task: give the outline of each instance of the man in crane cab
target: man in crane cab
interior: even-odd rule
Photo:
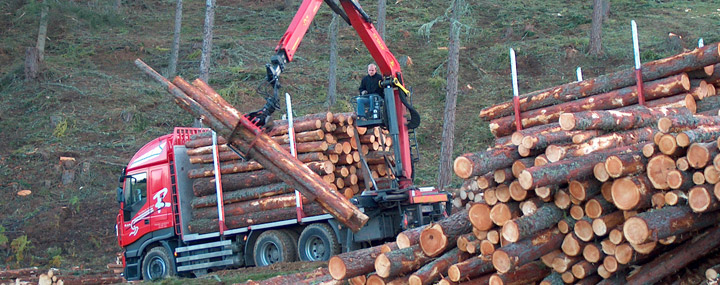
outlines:
[[[359,88],[360,96],[357,97],[357,105],[356,112],[358,116],[367,118],[368,119],[378,119],[367,112],[375,109],[375,100],[371,100],[371,95],[374,94],[379,95],[382,99],[383,92],[379,84],[383,76],[377,73],[377,66],[371,63],[367,67],[367,75],[363,77]]]

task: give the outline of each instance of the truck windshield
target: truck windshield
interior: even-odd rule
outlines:
[[[147,176],[145,172],[141,173],[133,174],[131,176],[125,179],[125,203],[130,206],[136,203],[145,199],[147,194]]]

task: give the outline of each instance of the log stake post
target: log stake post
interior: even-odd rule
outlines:
[[[583,76],[581,67],[577,67],[576,72],[577,78],[577,82],[579,82],[583,81]]]
[[[288,128],[288,132],[290,151],[292,156],[297,157],[296,142],[295,137],[295,133],[293,125],[293,116],[291,98],[289,93],[285,93],[287,114]],[[295,190],[296,205],[297,221],[301,222],[305,215],[303,210],[302,195],[298,190]]]
[[[217,201],[218,217],[219,232],[222,237],[226,228],[225,221],[223,195],[223,191],[220,170],[219,151],[219,147],[217,141],[217,136],[215,131],[212,131],[213,155],[214,172],[215,176],[216,192]]]
[[[514,49],[510,48],[511,70],[512,76],[513,98],[513,105],[515,116],[515,123],[517,132],[522,130],[522,123],[520,115],[519,96],[518,85],[517,80],[516,59]]]
[[[642,67],[640,62],[639,45],[637,31],[637,27],[636,23],[633,19],[631,22],[632,29],[633,45],[635,64],[635,72],[637,85],[638,101],[638,105],[645,106],[645,100],[643,92]]]

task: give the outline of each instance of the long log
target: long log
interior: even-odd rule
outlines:
[[[328,263],[328,268],[331,276],[336,280],[341,280],[351,278],[356,276],[368,274],[374,270],[374,264],[377,257],[382,253],[383,245],[379,245],[373,247],[344,253],[331,257]]]
[[[465,280],[472,279],[476,277],[481,276],[492,271],[493,269],[493,264],[492,259],[488,256],[481,256],[475,256],[458,263],[451,265],[448,270],[448,276],[451,281],[455,282],[459,282]]]
[[[676,116],[680,115],[689,116],[693,115],[686,109],[649,108],[642,106],[631,106],[616,110],[604,110],[586,111],[574,113],[564,113],[559,118],[559,122],[563,130],[606,130],[610,131],[629,130],[644,127],[651,126],[668,116]]]
[[[403,274],[413,271],[417,269],[429,261],[432,257],[425,255],[419,245],[415,245],[410,247],[387,252],[379,255],[376,259],[374,264],[376,273],[381,277],[386,278],[396,277]]]
[[[198,90],[194,88],[186,88],[182,90],[155,71],[138,58],[134,63],[147,74],[162,84],[173,97],[179,106],[192,113],[196,117],[203,118],[215,131],[229,139],[238,136],[230,141],[232,145],[244,150],[251,157],[282,178],[282,180],[300,192],[311,200],[316,200],[341,223],[355,231],[359,230],[367,222],[368,217],[364,214],[346,198],[334,192],[330,184],[324,181],[294,157],[284,150],[266,134],[255,126],[219,96],[209,97],[201,91],[185,94],[184,90]]]
[[[595,164],[605,160],[607,156],[635,150],[642,148],[641,144],[636,145],[621,147],[598,151],[584,156],[561,160],[542,166],[535,166],[524,170],[518,179],[524,189],[528,190],[539,187],[555,184],[561,184],[571,179],[581,180],[586,178],[590,178],[593,174],[593,168]]]
[[[277,183],[257,187],[241,189],[234,191],[223,191],[223,200],[226,204],[245,201],[258,199],[292,192],[293,188],[284,183]],[[193,198],[191,204],[193,208],[213,207],[217,205],[217,198],[215,194]]]
[[[542,232],[534,236],[515,243],[512,243],[495,250],[492,256],[492,263],[495,269],[501,273],[505,273],[539,258],[543,255],[548,253],[560,247],[563,237],[556,228],[553,228]]]
[[[682,108],[687,109],[691,112],[695,114],[697,109],[696,102],[693,96],[687,93],[681,93],[676,95],[668,97],[661,98],[649,101],[646,101],[645,106],[652,108]]]
[[[539,261],[535,261],[524,265],[511,272],[496,274],[492,275],[489,280],[489,284],[493,285],[510,284],[516,285],[529,284],[533,284],[537,281],[543,279],[550,271],[550,269]]]
[[[511,142],[515,145],[521,145],[524,137],[529,136],[548,133],[553,133],[562,130],[558,123],[551,123],[549,124],[541,125],[523,129],[519,131],[514,132],[511,136]]]
[[[431,284],[441,278],[441,274],[445,274],[450,266],[461,262],[469,258],[471,256],[467,253],[463,252],[456,248],[449,251],[444,254],[433,261],[423,266],[412,274],[409,278],[409,285],[426,285]]]
[[[228,228],[232,229],[245,227],[257,224],[279,221],[284,220],[296,219],[297,215],[295,206],[268,210],[248,213],[240,215],[230,216],[225,217],[225,224]],[[219,231],[217,218],[212,219],[194,219],[189,222],[189,230],[193,233],[205,233]],[[309,203],[304,205],[303,209],[306,215],[319,215],[325,213],[322,207],[317,203]]]
[[[623,70],[578,82],[573,82],[543,90],[537,91],[522,95],[520,99],[520,111],[522,112],[573,100],[636,84],[634,68],[628,68]],[[718,50],[718,43],[670,57],[642,64],[642,80],[646,82],[676,74],[689,71],[720,62],[720,54]],[[501,117],[513,115],[513,101],[495,105],[481,110],[479,117],[487,121]]]
[[[252,160],[246,161],[241,161],[233,160],[228,162],[220,163],[220,174],[227,174],[245,172],[264,169],[264,167],[256,161]],[[188,171],[188,177],[192,179],[206,177],[210,177],[214,176],[214,166],[209,165],[201,168],[192,169]],[[298,158],[301,162],[306,163],[314,161],[322,161],[327,159],[324,154],[320,152],[314,152],[299,154]],[[213,162],[211,157],[209,163]]]
[[[525,216],[511,220],[505,223],[502,228],[502,234],[505,239],[511,242],[516,242],[527,237],[532,236],[541,231],[555,225],[563,216],[563,211],[558,208],[553,204],[546,204],[538,209],[533,215]]]
[[[687,206],[667,206],[654,211],[640,213],[633,217],[628,218],[623,225],[623,236],[630,242],[636,244],[641,244],[652,241],[656,241],[674,235],[706,227],[715,223],[720,219],[720,213],[713,213],[701,214],[695,213]]]
[[[27,276],[36,275],[39,271],[40,270],[36,267],[29,267],[31,268],[26,268],[7,270],[1,270],[0,273],[0,280],[5,280],[14,279]]]
[[[472,231],[472,225],[469,219],[467,210],[463,209],[442,220],[439,221],[421,232],[419,243],[421,249],[427,256],[434,257],[438,256],[450,248],[456,245],[457,238],[461,235]]]
[[[484,174],[499,169],[510,167],[515,160],[521,159],[521,157],[517,150],[518,146],[500,146],[483,151],[464,154],[456,158],[454,162],[453,168],[457,176],[463,179],[467,179],[473,176],[483,175]]]
[[[555,162],[562,159],[577,157],[604,150],[641,143],[643,142],[652,141],[654,130],[653,128],[641,128],[628,131],[613,133],[594,138],[586,142],[579,144],[573,144],[561,146],[553,145],[547,147],[545,153],[550,162]],[[640,152],[640,147],[635,150]]]
[[[720,136],[720,125],[715,125],[703,126],[701,125],[694,129],[690,130],[686,130],[681,132],[677,134],[676,139],[679,146],[683,147],[687,147],[694,143],[699,143],[712,141],[718,139]]]
[[[716,238],[720,233],[720,227],[717,226],[700,234],[683,244],[644,265],[631,276],[627,278],[627,284],[651,284],[656,282],[682,268],[691,262],[705,255],[710,252],[720,244],[720,239]]]
[[[256,212],[289,207],[296,205],[296,197],[294,193],[280,195],[262,198],[256,200],[225,204],[224,211],[226,217],[243,215]],[[208,219],[217,217],[217,209],[213,207],[207,207],[201,208],[192,211],[193,219]],[[307,199],[303,198],[303,203],[309,203]]]
[[[529,110],[522,113],[521,123],[523,128],[546,124],[557,121],[561,114],[566,113],[577,112],[589,110],[596,110],[615,109],[636,104],[638,100],[637,86],[631,86],[584,98],[534,110]],[[669,96],[687,91],[691,88],[689,79],[686,74],[680,74],[645,83],[643,91],[646,100],[651,100]],[[490,131],[497,137],[502,137],[511,134],[515,129],[515,120],[512,115],[492,120],[489,125]]]
[[[675,114],[675,115],[663,117],[659,118],[657,122],[658,130],[665,133],[682,131],[694,128],[700,125],[713,125],[720,124],[720,117],[714,116],[708,116],[688,114]],[[673,110],[684,110],[682,109],[670,109]]]

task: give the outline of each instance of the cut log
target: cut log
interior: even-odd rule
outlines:
[[[499,202],[501,202],[505,203],[510,201],[511,199],[509,186],[506,184],[501,184],[496,187],[495,195]]]
[[[374,266],[375,260],[382,252],[383,245],[379,245],[373,247],[344,253],[331,257],[328,263],[328,268],[331,276],[336,280],[341,280],[351,278],[356,276],[368,274],[374,270]]]
[[[597,218],[592,221],[592,229],[596,236],[604,236],[609,234],[610,230],[623,223],[625,219],[622,211],[616,211]]]
[[[416,270],[429,261],[432,257],[425,255],[419,245],[415,245],[410,247],[396,250],[389,252],[380,254],[376,259],[374,264],[376,273],[381,277],[386,278],[393,278],[406,273]]]
[[[454,249],[447,252],[440,257],[429,263],[423,266],[412,274],[409,278],[409,285],[425,285],[432,284],[443,276],[440,276],[445,273],[451,265],[459,263],[471,257],[470,255],[462,252],[457,249]]]
[[[603,162],[599,162],[594,165],[593,170],[593,174],[596,179],[601,182],[605,182],[609,180],[611,178],[610,177],[605,167],[605,163]]]
[[[686,193],[680,190],[674,190],[665,193],[665,200],[666,204],[672,206],[676,205],[680,203],[684,203],[687,201],[687,197]]]
[[[426,228],[426,226],[422,226],[411,229],[406,230],[398,234],[396,238],[396,243],[400,249],[409,247],[419,243],[420,235],[422,231]]]
[[[636,84],[634,69],[628,69],[577,82],[573,82],[547,89],[525,94],[520,97],[520,111],[523,112],[577,99]],[[711,45],[667,58],[646,63],[642,65],[643,75],[643,81],[650,81],[671,75],[689,71],[720,62],[717,45]],[[489,120],[513,114],[513,102],[505,102],[481,110],[480,119]]]
[[[571,217],[576,220],[579,220],[583,218],[584,216],[584,211],[582,207],[578,205],[572,205],[569,212]],[[573,199],[575,198],[570,197]]]
[[[31,268],[12,269],[4,270],[0,271],[0,280],[9,280],[18,278],[23,277],[36,275],[40,272],[38,268],[36,267],[29,267]]]
[[[509,167],[508,168],[504,168],[495,170],[493,174],[494,178],[494,181],[499,184],[507,181],[511,181],[514,177],[513,176],[512,169],[513,168]]]
[[[664,133],[677,132],[695,128],[700,125],[715,125],[720,124],[720,118],[716,116],[708,116],[688,114],[675,114],[677,115],[668,116],[660,118],[657,122],[658,130]],[[681,109],[675,109],[678,110],[683,110]]]
[[[622,231],[622,227],[618,227],[610,231],[610,233],[608,236],[608,238],[612,243],[617,245],[625,241],[623,232]]]
[[[686,109],[648,108],[644,106],[635,105],[616,110],[608,110],[586,111],[574,113],[565,113],[559,116],[559,122],[563,130],[606,130],[610,131],[629,130],[653,125],[657,123],[660,118],[682,114],[690,116],[693,114]]]
[[[653,194],[657,192],[651,185],[650,180],[644,176],[633,176],[631,177],[625,177],[614,181],[612,185],[612,192],[613,202],[618,209],[623,210],[634,210],[645,209],[651,207],[651,198]]]
[[[601,241],[601,244],[602,252],[607,255],[615,255],[616,249],[617,246],[611,241],[610,242],[609,236],[608,238]]]
[[[455,159],[454,164],[454,170],[457,176],[463,179],[467,179],[471,177],[480,175],[499,169],[510,167],[514,161],[520,159],[521,157],[517,150],[517,146],[500,146],[484,151],[464,154]]]
[[[644,145],[642,149],[642,152],[645,157],[649,158],[653,156],[654,154],[658,153],[659,150],[656,144],[652,143],[647,143],[649,144]]]
[[[532,198],[527,200],[520,203],[519,205],[523,216],[527,216],[532,215],[537,212],[537,210],[541,207],[545,205],[545,202],[539,197],[534,197]]]
[[[638,101],[637,86],[631,86],[592,96],[539,109],[526,111],[522,113],[521,123],[523,128],[546,124],[557,121],[561,114],[566,113],[577,112],[589,110],[599,110],[614,109],[637,104]],[[686,92],[690,89],[690,83],[686,74],[680,74],[645,83],[643,91],[645,97],[648,101],[659,98],[671,96],[679,93]],[[511,134],[515,129],[515,119],[512,115],[492,120],[489,124],[490,131],[497,137],[502,137]]]
[[[583,251],[582,255],[585,260],[592,263],[596,263],[600,261],[604,258],[605,254],[602,252],[601,248],[602,246],[598,243],[591,243],[586,245],[583,249]]]
[[[570,181],[569,186],[569,194],[574,198],[580,201],[584,201],[600,193],[601,189],[601,183],[594,179],[589,179],[585,180],[574,180]]]
[[[550,268],[538,261],[523,265],[511,272],[495,274],[492,275],[489,280],[489,284],[494,285],[509,284],[515,284],[519,285],[526,284],[533,284],[537,281],[543,279],[550,272]]]
[[[554,258],[552,262],[552,266],[553,270],[559,273],[563,273],[570,269],[575,264],[583,260],[582,256],[568,256],[563,253]]]
[[[562,130],[558,123],[549,123],[551,124],[546,124],[528,128],[525,128],[519,131],[515,131],[511,136],[511,142],[515,145],[521,145],[524,137],[547,133],[553,133]]]
[[[555,132],[535,134],[524,137],[522,141],[522,146],[528,149],[543,149],[550,145],[555,144],[560,144],[571,143],[574,135],[583,134],[589,133],[583,131],[567,131],[561,130]],[[597,135],[597,132],[589,132],[593,134]]]
[[[464,234],[458,237],[456,245],[459,250],[463,252],[467,252],[467,247],[468,243],[477,240],[475,234],[471,232],[471,233]]]
[[[495,269],[501,273],[506,273],[532,261],[560,247],[563,237],[557,229],[548,229],[534,236],[515,243],[512,243],[495,250],[492,256],[492,263]]]
[[[702,214],[694,213],[688,206],[668,206],[661,209],[649,212],[644,212],[637,215],[626,220],[623,226],[623,235],[630,243],[639,244],[654,241],[693,230],[704,228],[717,222],[720,218],[720,213],[714,213]]]
[[[585,204],[585,214],[590,218],[595,219],[599,217],[615,210],[616,209],[615,205],[603,198],[598,196],[595,197],[588,200]]]
[[[225,223],[228,228],[233,229],[245,227],[257,224],[279,221],[284,220],[297,219],[296,207],[292,206],[291,207],[281,208],[257,212],[252,212],[240,215],[226,217]],[[218,219],[193,219],[188,225],[190,232],[195,233],[207,233],[220,230],[219,229]],[[309,203],[304,205],[303,209],[306,215],[319,215],[325,213],[322,207],[317,203]]]
[[[571,271],[576,278],[579,279],[583,279],[597,272],[597,265],[593,265],[593,264],[587,261],[582,261],[578,263],[574,265],[573,264]]]
[[[568,209],[568,207],[570,207],[571,202],[571,198],[569,194],[563,189],[560,189],[556,191],[554,197],[553,195],[554,203],[558,208],[563,209]]]
[[[654,129],[650,128],[642,128],[626,131],[607,134],[590,140],[581,144],[572,144],[563,146],[555,145],[548,146],[545,153],[550,162],[555,162],[564,159],[585,156],[591,153],[615,148],[623,146],[627,146],[645,142],[652,140]],[[632,151],[640,152],[642,146],[637,146]]]
[[[640,173],[645,171],[645,167],[647,163],[648,158],[642,155],[640,151],[618,155],[614,155],[607,158],[605,162],[605,168],[609,176],[613,178],[618,178],[624,176]]]
[[[258,199],[292,192],[293,190],[290,186],[284,183],[278,183],[251,188],[246,188],[235,191],[223,192],[223,200],[226,204],[245,201]],[[206,196],[193,198],[191,203],[193,208],[212,207],[217,206],[217,199],[216,195],[210,195]]]
[[[513,201],[523,201],[527,199],[529,193],[534,193],[534,191],[530,192],[522,188],[517,180],[514,180],[509,186],[509,194]]]
[[[521,212],[519,208],[519,204],[516,202],[509,203],[499,203],[493,206],[490,211],[490,218],[494,224],[502,227],[507,222],[515,218],[520,216]]]
[[[720,153],[720,151],[717,146],[715,142],[710,142],[708,143],[694,143],[690,145],[687,151],[687,159],[690,166],[696,169],[701,169],[708,165],[712,163],[713,158]]]
[[[564,254],[571,256],[577,256],[581,254],[582,250],[586,244],[586,243],[580,240],[573,233],[569,233],[564,236],[562,241],[561,248]]]
[[[468,214],[470,221],[475,228],[485,231],[490,230],[494,226],[493,222],[490,217],[491,208],[487,205],[482,203],[478,203],[472,205],[468,212]]]
[[[558,208],[553,204],[546,204],[537,210],[534,214],[527,216],[523,216],[509,221],[504,224],[502,228],[502,236],[507,240],[511,242],[516,242],[527,237],[533,236],[537,233],[553,226],[563,217],[563,211]]]
[[[671,189],[687,189],[693,186],[694,184],[692,177],[692,175],[684,171],[676,170],[672,170],[667,173],[666,179],[668,187]]]
[[[577,220],[571,217],[567,216],[566,216],[558,222],[558,227],[559,231],[563,234],[566,234],[572,232],[577,221]]]
[[[676,139],[679,146],[684,147],[689,146],[694,143],[699,143],[712,141],[718,139],[720,136],[720,125],[712,125],[708,126],[699,126],[691,130],[686,130],[681,132],[677,134]]]
[[[450,266],[447,273],[450,280],[454,282],[458,282],[462,280],[466,280],[481,276],[492,271],[493,269],[493,262],[489,256],[476,256],[468,259],[464,261],[454,264]]]
[[[663,134],[659,139],[657,143],[659,149],[663,154],[675,157],[677,156],[684,155],[686,151],[686,148],[678,146],[675,135],[671,134]]]
[[[670,157],[666,155],[656,155],[649,160],[646,167],[647,175],[648,179],[652,182],[652,187],[659,190],[662,190],[670,188],[667,182],[667,176],[669,172],[676,169],[676,165],[674,160]]]
[[[699,185],[690,189],[688,193],[688,202],[689,206],[694,212],[699,213],[714,211],[720,208],[720,203],[713,193],[714,185]]]
[[[703,172],[704,175],[707,183],[710,184],[716,184],[720,182],[720,171],[713,165],[710,165],[706,166]]]
[[[419,244],[425,254],[430,257],[435,257],[443,253],[451,247],[456,245],[456,241],[459,236],[466,233],[471,232],[472,225],[469,219],[467,210],[461,210],[427,228],[421,232]]]
[[[576,237],[577,237],[581,240],[587,242],[591,241],[594,237],[594,234],[592,226],[592,220],[586,217],[583,218],[578,220],[575,225],[573,229],[573,233],[574,232]]]
[[[689,164],[686,157],[683,156],[678,158],[675,163],[677,169],[683,171],[688,171],[690,168]]]
[[[682,268],[691,262],[703,256],[708,253],[713,249],[720,245],[720,241],[717,237],[720,232],[720,227],[716,226],[686,242],[682,245],[668,252],[644,265],[631,276],[627,278],[628,284],[649,284],[654,283]]]
[[[535,192],[537,196],[543,199],[548,199],[552,198],[558,189],[560,187],[556,184],[554,185],[549,185],[535,188]]]
[[[680,94],[668,97],[661,98],[649,101],[646,101],[645,106],[652,108],[681,108],[688,109],[691,113],[696,113],[697,108],[695,98],[691,94],[685,93],[680,93]]]

